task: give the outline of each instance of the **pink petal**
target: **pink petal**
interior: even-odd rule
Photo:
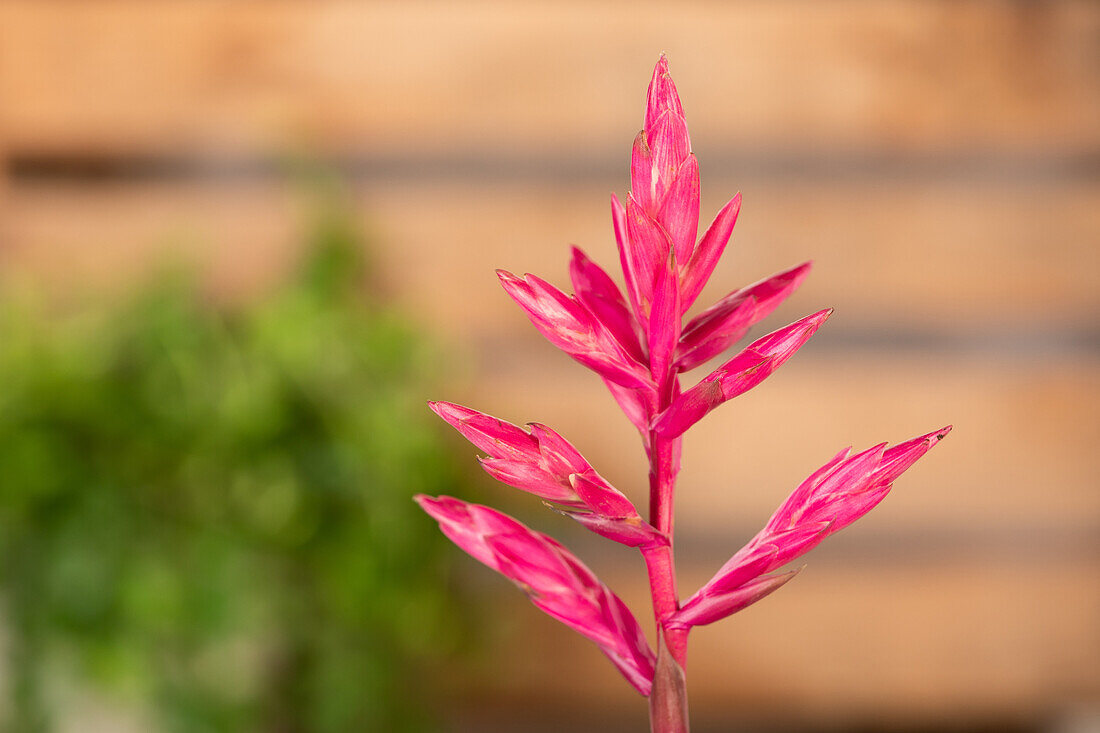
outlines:
[[[878,484],[843,503],[835,514],[828,533],[830,535],[845,528],[877,506],[887,495],[893,484]]]
[[[648,145],[652,153],[653,179],[651,185],[654,195],[653,205],[660,207],[671,189],[678,172],[691,151],[686,122],[683,116],[671,112],[667,112],[658,118],[652,128],[646,127]]]
[[[655,67],[647,94],[647,106],[644,123],[644,127],[648,130],[654,127],[658,118],[667,111],[683,117],[683,108],[675,86],[669,74],[667,59],[662,53]]]
[[[619,253],[621,267],[624,275],[625,286],[634,312],[638,319],[643,319],[644,313],[638,283],[638,274],[635,270],[627,222],[627,216],[625,208],[613,193],[611,197],[612,218],[613,228]]]
[[[675,257],[671,257],[669,264],[659,270],[654,286],[652,308],[648,324],[648,337],[651,371],[655,379],[669,372],[673,355],[680,336],[681,314],[679,306],[679,290],[675,266]]]
[[[592,470],[586,475],[576,473],[569,475],[569,482],[576,494],[585,506],[600,516],[611,519],[638,517],[638,512],[626,496],[613,487]]]
[[[737,301],[721,302],[722,309],[713,308],[700,315],[707,320],[693,319],[681,337],[676,354],[675,369],[680,372],[687,371],[700,365],[724,351],[748,331],[758,319],[755,317],[757,306],[755,298],[750,295]]]
[[[534,275],[527,274],[523,279],[499,269],[498,276],[507,292],[526,312],[530,321],[543,336],[577,361],[616,383],[635,388],[644,388],[651,383],[647,368],[628,354],[609,331],[580,303]]]
[[[951,431],[952,426],[947,426],[938,430],[897,445],[885,451],[881,465],[876,473],[875,479],[877,483],[891,483]]]
[[[608,380],[604,380],[606,385],[620,408],[628,419],[644,436],[648,436],[649,424],[649,415],[647,403],[642,393],[638,390],[623,387]]]
[[[860,494],[871,487],[871,474],[881,462],[885,443],[873,447],[845,459],[806,496],[801,506],[791,512],[791,523],[802,521],[835,521],[839,515],[844,514],[858,506]]]
[[[445,495],[435,498],[420,494],[413,497],[423,510],[439,523],[442,531],[458,546],[476,559],[495,570],[499,569],[499,565],[494,554],[485,541],[483,529],[478,526],[477,518],[471,514],[469,504]]]
[[[582,307],[548,284],[531,275],[520,278],[504,270],[498,270],[497,274],[506,291],[527,313],[531,321],[546,338],[563,350],[570,351],[594,346],[589,315]]]
[[[648,143],[646,131],[642,130],[638,133],[633,144],[631,159],[631,194],[644,211],[654,216],[657,214],[656,185],[657,181],[654,176],[653,155]]]
[[[765,531],[775,531],[792,526],[795,521],[795,514],[808,500],[812,492],[816,491],[821,482],[835,470],[850,454],[850,448],[845,448],[805,480],[798,487],[777,511],[769,522]]]
[[[698,231],[700,196],[699,169],[697,158],[690,154],[684,160],[675,174],[658,213],[656,219],[664,228],[673,243],[678,262],[688,262],[694,247]]]
[[[681,280],[681,307],[686,312],[695,301],[710,277],[729,240],[741,207],[741,194],[739,193],[720,210],[694,250],[691,259],[684,265]]]
[[[559,603],[573,609],[572,613],[575,618],[588,613],[588,608],[570,591],[577,585],[575,575],[570,567],[563,562],[556,547],[540,540],[538,534],[524,527],[522,531],[506,534],[493,534],[485,537],[486,544],[496,556],[500,572],[514,581],[543,595],[557,596]]]
[[[655,420],[654,429],[667,438],[675,438],[716,407],[762,382],[801,347],[830,315],[831,308],[814,314],[761,338],[679,397]]]
[[[890,491],[891,485],[882,479],[896,479],[899,466],[907,467],[933,443],[945,436],[949,428],[928,434],[885,451],[883,443],[849,457],[850,449],[844,450],[808,477],[788,498],[775,513],[762,531],[732,557],[704,587],[705,593],[714,594],[735,590],[759,575],[773,570],[806,553],[830,535],[844,528],[879,504]]]
[[[613,334],[620,344],[631,356],[640,361],[645,360],[639,341],[636,321],[620,291],[606,272],[590,259],[578,247],[573,247],[573,255],[570,265],[570,274],[577,299]]]
[[[626,519],[611,519],[597,514],[578,511],[563,511],[562,513],[578,522],[594,533],[628,547],[652,547],[669,545],[668,537],[639,517]]]
[[[797,569],[781,574],[760,577],[726,593],[697,593],[682,606],[681,610],[667,621],[666,626],[674,628],[685,628],[709,624],[727,617],[755,603],[789,582],[802,569]]]
[[[671,244],[668,236],[660,225],[645,212],[631,195],[628,199],[626,207],[626,220],[630,249],[629,254],[641,303],[644,307],[651,302],[654,285],[659,271],[667,266]]]
[[[494,458],[509,458],[521,460],[538,458],[539,452],[537,441],[525,431],[512,424],[480,412],[450,402],[428,402],[429,407],[478,448]]]
[[[576,493],[567,483],[533,463],[522,461],[505,459],[485,458],[480,460],[483,469],[498,481],[533,494],[551,502],[567,504],[574,503],[578,500]]]
[[[674,84],[668,72],[667,61],[663,56],[657,64],[649,87],[644,127],[647,142],[653,158],[653,206],[659,206],[677,171],[690,151],[690,144],[683,109]]]
[[[731,293],[691,320],[684,330],[677,354],[677,368],[681,371],[686,371],[716,355],[740,338],[754,324],[771,314],[777,306],[797,288],[808,273],[812,263],[808,262]]]
[[[555,431],[540,423],[528,423],[532,436],[537,440],[542,457],[551,471],[560,476],[565,477],[572,473],[590,471],[591,467],[575,447]]]
[[[433,498],[418,494],[416,501],[438,522],[444,533],[475,558],[506,576],[527,593],[535,605],[596,643],[633,686],[643,695],[649,695],[656,660],[637,622],[623,603],[579,560],[553,539],[530,529],[501,512],[448,497]]]
[[[828,535],[830,527],[828,522],[808,522],[780,532],[762,532],[729,559],[700,592],[715,593],[729,592],[766,573],[773,571],[816,546]]]

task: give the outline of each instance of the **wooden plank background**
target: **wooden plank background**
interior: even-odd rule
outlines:
[[[1100,704],[1100,283],[1100,7],[1094,2],[858,2],[619,3],[263,1],[6,1],[0,4],[0,262],[4,280],[95,296],[124,287],[166,258],[193,259],[221,297],[249,297],[275,282],[297,256],[309,202],[284,173],[288,158],[324,158],[345,174],[356,215],[373,235],[384,289],[450,346],[452,379],[446,396],[516,421],[543,420],[570,437],[605,475],[644,504],[640,448],[597,380],[543,343],[495,284],[494,267],[536,272],[564,285],[567,244],[576,242],[609,267],[615,260],[606,198],[627,188],[628,156],[655,53],[668,51],[702,166],[704,212],[713,212],[738,189],[746,201],[729,253],[700,302],[808,258],[816,261],[813,277],[763,328],[830,305],[838,312],[811,344],[768,383],[706,419],[688,438],[679,501],[680,562],[685,587],[697,585],[745,540],[798,481],[842,446],[900,440],[953,421],[957,428],[872,516],[814,552],[805,573],[781,593],[732,620],[697,632],[691,652],[692,703],[701,722],[721,731],[747,716],[834,725],[1043,724],[1070,710]],[[594,649],[540,617],[498,583],[508,618],[488,688],[451,690],[465,713],[455,730],[512,729],[532,705],[553,729],[639,725],[639,703]],[[501,500],[525,520],[568,539],[635,608],[647,607],[642,567],[630,553],[609,550],[515,497]]]

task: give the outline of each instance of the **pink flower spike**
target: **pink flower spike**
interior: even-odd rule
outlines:
[[[656,658],[636,620],[620,599],[571,553],[554,540],[525,526],[514,519],[493,509],[444,496],[436,498],[418,494],[414,500],[440,524],[440,529],[460,547],[482,563],[502,574],[522,589],[536,606],[594,642],[636,689],[645,697],[650,694]]]
[[[765,318],[798,287],[808,274],[811,264],[807,262],[796,267],[732,292],[691,320],[683,331],[677,351],[676,366],[678,371],[686,371],[699,365],[723,351],[744,335],[751,326]]]
[[[681,308],[685,313],[695,301],[710,277],[730,238],[740,210],[742,197],[739,192],[720,210],[692,253],[690,260],[681,263],[682,268],[681,279]]]
[[[710,592],[693,596],[666,624],[671,627],[682,628],[705,625],[718,621],[744,609],[777,590],[791,580],[802,570],[801,568],[781,574],[762,576],[726,593]]]
[[[647,213],[656,216],[676,178],[677,174],[691,150],[684,112],[674,84],[668,72],[667,60],[663,55],[656,64],[648,91],[647,107],[642,131],[636,139],[632,159],[632,176],[631,185],[636,199]]]
[[[719,405],[759,384],[797,351],[832,313],[832,309],[826,309],[798,321],[759,339],[676,399],[654,422],[654,430],[666,438],[675,438]]]
[[[891,447],[884,443],[859,452],[841,451],[801,482],[754,537],[729,558],[702,588],[682,602],[674,554],[675,503],[684,432],[721,404],[759,385],[799,350],[833,312],[826,309],[758,338],[730,359],[726,352],[799,287],[812,266],[807,262],[731,292],[693,318],[685,318],[705,288],[729,242],[741,208],[740,192],[721,208],[699,237],[700,169],[691,142],[681,100],[661,54],[649,84],[642,130],[634,137],[630,163],[630,191],[623,199],[611,194],[612,225],[623,277],[622,287],[579,248],[573,247],[569,268],[572,296],[536,276],[497,271],[505,291],[519,304],[538,331],[571,358],[595,371],[640,435],[648,469],[648,515],[644,519],[629,498],[601,477],[573,445],[547,426],[533,422],[522,428],[450,402],[428,404],[480,449],[483,469],[500,481],[531,494],[594,533],[640,551],[648,579],[657,639],[652,650],[625,604],[559,543],[492,509],[445,497],[416,499],[456,544],[524,590],[536,606],[592,640],[639,692],[648,697],[652,733],[688,732],[687,673],[689,631],[742,610],[786,584],[799,572],[786,566],[871,510],[888,495],[895,480],[949,432],[950,426]],[[726,362],[685,391],[679,375],[713,359]]]
[[[647,131],[654,129],[661,115],[668,113],[678,116],[683,117],[684,113],[678,93],[669,73],[667,57],[662,53],[655,66],[650,84],[647,93],[647,105],[644,122],[644,126]]]
[[[537,330],[552,343],[576,360],[605,378],[627,387],[644,388],[652,384],[647,368],[628,354],[609,330],[601,323],[580,303],[539,278],[530,274],[521,279],[506,271],[498,270],[498,276],[507,293],[522,307]]]
[[[684,609],[696,606],[711,598],[732,593],[744,587],[761,575],[772,571],[813,549],[828,536],[844,528],[876,506],[889,492],[892,481],[901,473],[894,468],[904,462],[909,466],[917,459],[907,460],[915,454],[922,455],[947,432],[942,429],[884,451],[884,443],[851,456],[848,449],[841,452],[805,480],[776,511],[762,530],[727,562],[704,587],[683,605]]]
[[[529,432],[509,423],[477,411],[450,403],[434,402],[429,406],[490,456],[479,459],[482,468],[498,481],[532,494],[561,507],[561,511],[603,536],[633,546],[667,543],[667,538],[644,521],[628,498],[608,483],[570,443],[555,431],[540,423],[531,423]]]

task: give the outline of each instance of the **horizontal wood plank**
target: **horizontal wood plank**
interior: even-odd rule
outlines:
[[[1100,70],[1093,55],[1100,32],[1100,8],[1088,0],[1018,4],[979,0],[956,3],[772,2],[680,2],[675,13],[655,0],[630,5],[606,2],[578,6],[529,2],[440,3],[272,0],[165,2],[142,0],[68,1],[8,0],[0,5],[0,128],[12,151],[42,153],[273,150],[324,148],[367,150],[550,149],[572,157],[615,146],[625,151],[640,120],[641,101],[656,52],[669,51],[698,144],[749,149],[969,149],[1094,150],[1100,140]]]
[[[708,303],[734,288],[806,260],[815,259],[815,271],[796,296],[769,321],[776,324],[826,306],[837,307],[832,328],[856,327],[876,332],[887,341],[894,330],[953,335],[961,349],[1005,341],[1006,349],[1045,349],[1045,344],[1013,343],[1022,334],[1046,335],[1056,347],[1063,333],[1094,339],[1100,305],[1100,206],[1100,184],[975,188],[959,185],[837,183],[824,188],[704,173],[703,217],[708,217],[739,187],[746,199],[731,243],[699,305]],[[493,269],[534,272],[565,287],[568,243],[577,243],[611,271],[617,262],[607,202],[609,192],[623,182],[573,186],[415,183],[361,186],[352,193],[349,205],[369,235],[385,290],[438,333],[487,346],[534,338],[532,330],[500,291]],[[118,183],[100,186],[18,185],[1,199],[0,260],[10,275],[25,274],[60,292],[127,283],[164,258],[190,260],[201,266],[221,293],[240,297],[272,284],[297,256],[309,215],[309,199],[298,189],[275,183],[231,185]]]

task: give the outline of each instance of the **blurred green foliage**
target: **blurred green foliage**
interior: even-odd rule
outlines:
[[[61,318],[0,302],[0,576],[4,630],[8,637],[6,725],[19,733],[51,730],[51,680],[58,664],[144,708],[159,730],[304,732],[413,731],[432,726],[424,703],[433,696],[423,672],[460,644],[467,619],[446,589],[446,542],[410,499],[415,492],[471,493],[424,404],[436,355],[407,322],[367,296],[361,249],[340,216],[327,216],[316,231],[304,262],[289,283],[258,302],[234,308],[212,306],[189,277],[164,278],[123,304]]]

